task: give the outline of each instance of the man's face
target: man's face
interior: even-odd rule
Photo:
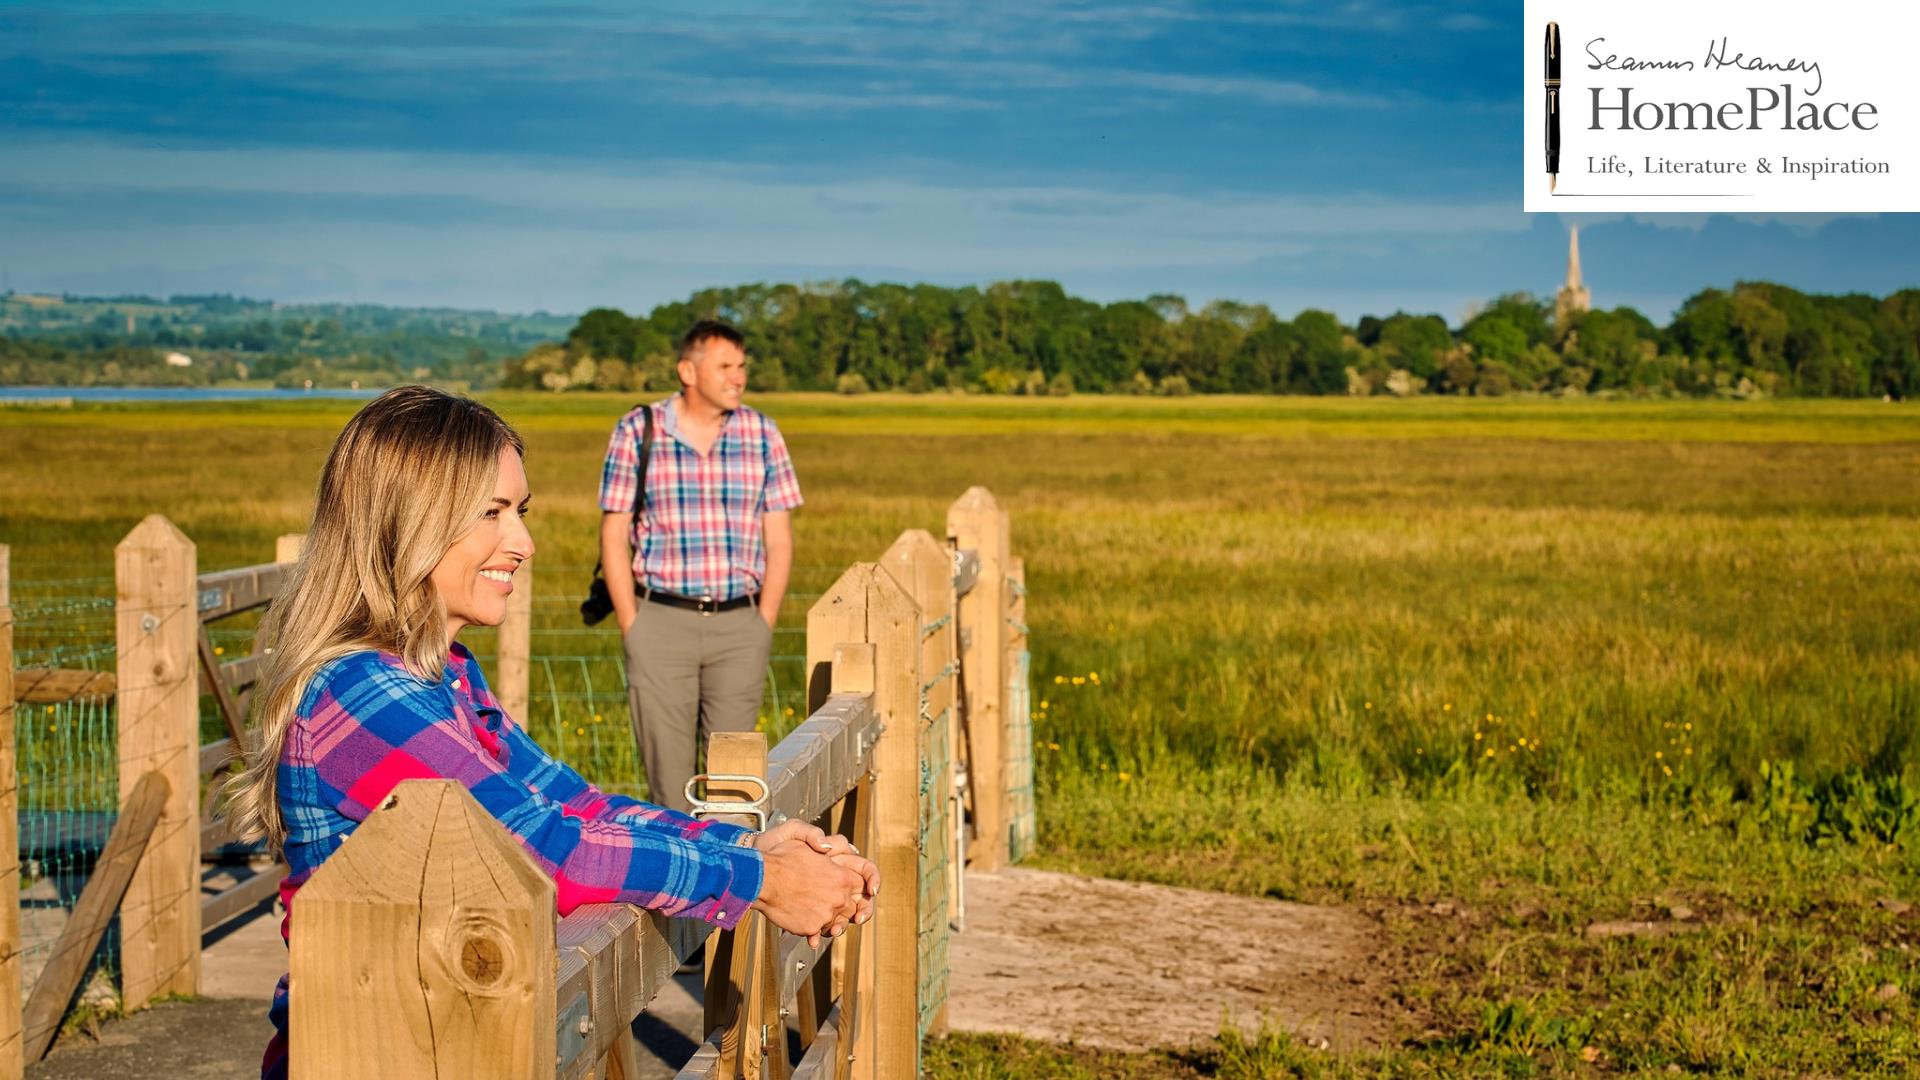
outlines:
[[[724,411],[732,411],[740,405],[746,382],[746,358],[741,348],[723,339],[715,338],[701,343],[691,357],[678,363],[678,373],[690,398]]]

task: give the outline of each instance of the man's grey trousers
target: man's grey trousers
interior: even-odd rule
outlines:
[[[763,694],[773,633],[753,605],[710,615],[640,599],[635,619],[624,636],[631,718],[647,776],[651,802],[685,812],[689,807],[684,785],[696,772],[696,753],[710,733],[754,731]]]

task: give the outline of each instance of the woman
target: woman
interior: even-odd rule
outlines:
[[[228,813],[238,833],[283,853],[291,872],[280,888],[290,932],[296,891],[402,779],[427,777],[459,779],[556,880],[560,913],[586,902],[621,901],[730,928],[751,908],[793,934],[830,935],[870,916],[878,871],[843,839],[794,821],[762,833],[691,817],[598,790],[548,755],[502,712],[471,653],[454,639],[465,626],[501,623],[516,571],[535,551],[524,521],[530,502],[519,436],[492,411],[471,400],[414,385],[391,391],[365,406],[343,429],[324,467],[304,552],[260,630],[271,649],[259,690],[258,730],[246,770],[235,779]],[[270,1014],[277,1030],[263,1061],[263,1078],[286,1075],[288,980],[281,978]]]

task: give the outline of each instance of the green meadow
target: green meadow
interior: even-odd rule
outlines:
[[[950,1077],[1408,1075],[1916,1075],[1920,1066],[1920,495],[1920,414],[1908,403],[1202,398],[1187,399],[764,395],[755,400],[788,433],[808,502],[796,519],[800,565],[778,652],[796,655],[805,606],[848,562],[876,557],[902,528],[942,529],[946,506],[969,485],[987,485],[1009,510],[1028,576],[1040,845],[1033,862],[1046,867],[1361,908],[1385,928],[1395,1041],[1373,1050],[1331,1055],[1293,1044],[1281,1031],[1223,1033],[1217,1045],[1128,1056],[961,1036],[928,1047],[936,1074]],[[21,649],[49,648],[99,613],[86,599],[111,592],[112,545],[145,513],[165,513],[197,542],[203,570],[266,560],[278,533],[302,531],[321,457],[352,403],[0,408],[0,542],[12,544]],[[615,787],[632,787],[610,632],[582,630],[571,610],[592,566],[599,459],[624,397],[499,394],[487,399],[526,435],[535,497],[536,652],[573,658],[537,672],[531,728]],[[784,730],[799,674],[789,658],[770,679],[768,726]],[[1657,922],[1659,936],[1593,936],[1592,924]]]

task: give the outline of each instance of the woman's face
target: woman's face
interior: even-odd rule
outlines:
[[[449,641],[468,624],[497,625],[504,620],[515,571],[534,554],[534,543],[524,523],[530,498],[521,456],[509,446],[501,451],[495,490],[481,518],[449,547],[429,577],[445,608]]]

